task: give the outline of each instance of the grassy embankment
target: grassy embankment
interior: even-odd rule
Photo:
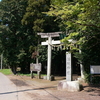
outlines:
[[[5,75],[9,75],[13,74],[11,70],[12,69],[0,69],[0,72],[4,74]],[[23,75],[27,76],[30,76],[30,74],[24,74],[18,73],[18,75],[25,76]]]
[[[5,75],[11,75],[12,73],[10,69],[0,69],[0,72],[4,74]]]
[[[4,74],[5,75],[9,75],[13,74],[11,70],[12,69],[0,69],[0,72]],[[24,74],[18,73],[18,75],[25,76],[30,76],[30,74]],[[42,76],[46,76],[46,74],[42,74]],[[36,75],[38,74],[34,73],[35,76],[38,76]]]

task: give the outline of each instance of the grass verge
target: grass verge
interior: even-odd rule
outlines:
[[[11,69],[0,69],[0,72],[4,74],[5,75],[11,75],[12,74]]]
[[[4,74],[5,75],[11,75],[12,73],[11,69],[0,69],[0,72]],[[31,76],[31,74],[27,74],[17,73],[18,75],[25,76]],[[37,73],[33,73],[34,76],[37,76]],[[46,76],[46,74],[41,74],[41,76]]]
[[[17,73],[18,75],[23,76],[31,76],[31,72],[30,74],[27,74]],[[34,76],[38,76],[38,74],[37,73],[33,73]],[[41,74],[41,76],[46,76],[46,74]]]

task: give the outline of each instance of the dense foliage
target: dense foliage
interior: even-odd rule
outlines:
[[[66,31],[66,37],[62,41],[66,46],[66,48],[70,46],[70,50],[72,51],[76,51],[81,50],[81,54],[79,53],[75,53],[75,57],[78,58],[80,64],[81,62],[84,65],[86,73],[87,72],[89,72],[90,68],[89,69],[90,65],[96,65],[100,64],[100,45],[100,11],[100,1],[98,0],[59,0],[59,2],[56,1],[58,0],[54,0],[53,5],[52,5],[50,10],[47,14],[51,16],[56,16],[57,18],[62,20],[62,23]]]
[[[37,37],[37,32],[50,32],[59,31],[59,30],[64,32],[64,34],[61,39],[65,46],[72,52],[74,51],[74,56],[78,59],[79,63],[83,64],[87,73],[89,73],[90,65],[96,65],[100,64],[100,34],[100,1],[98,0],[19,0],[21,1],[15,0],[2,0],[0,3],[0,13],[1,11],[0,18],[0,55],[2,52],[5,59],[5,63],[11,67],[12,69],[17,67],[17,66],[21,67],[22,71],[29,70],[29,66],[30,62],[34,60],[35,63],[38,51],[40,51],[39,60],[45,64],[45,63],[47,59],[47,55],[46,54],[47,50],[45,47],[41,47],[37,44],[40,44],[41,40],[41,39],[38,35]],[[54,52],[55,56],[58,52]],[[56,58],[56,55],[55,57],[52,58]],[[81,51],[81,53],[78,52]],[[56,66],[55,63],[54,66]]]
[[[26,9],[26,12],[23,18],[22,23],[22,24],[26,25],[30,25],[34,31],[35,32],[48,32],[57,31],[55,30],[59,31],[58,30],[57,22],[54,21],[55,17],[52,17],[48,16],[42,12],[47,12],[49,10],[50,6],[50,1],[52,0],[37,0],[39,1],[35,0],[28,0],[28,5]]]
[[[54,21],[55,17],[50,17],[42,13],[43,12],[48,11],[50,6],[50,0],[19,0],[2,0],[0,3],[0,12],[1,10],[0,19],[0,54],[3,53],[3,56],[5,60],[5,63],[6,65],[11,67],[15,74],[16,67],[21,67],[21,71],[24,72],[29,71],[29,67],[31,62],[36,62],[35,59],[36,61],[37,53],[32,59],[32,54],[33,54],[38,51],[38,45],[41,41],[41,39],[38,35],[37,37],[37,32],[49,32],[58,30],[57,22]],[[43,57],[42,55],[42,59],[39,60],[41,61],[46,60],[46,57]],[[43,50],[45,53],[46,55],[47,50]],[[45,49],[44,47],[43,49]]]
[[[3,13],[0,16],[1,22],[0,31],[1,29],[0,34],[0,36],[2,48],[2,52],[4,57],[5,57],[7,62],[6,63],[10,66],[11,66],[12,69],[15,73],[15,68],[20,65],[21,67],[28,66],[29,55],[28,50],[30,44],[27,43],[32,40],[32,37],[27,35],[27,31],[28,31],[26,26],[23,26],[21,23],[21,21],[25,12],[25,11],[27,4],[27,0],[26,1],[20,0],[21,1],[9,0],[10,1],[6,0],[2,0],[0,4],[1,13]],[[31,40],[30,39],[30,37],[31,37]]]

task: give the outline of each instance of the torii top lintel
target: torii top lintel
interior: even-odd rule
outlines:
[[[41,38],[45,38],[52,37],[59,37],[59,34],[63,32],[52,32],[50,33],[38,33],[36,34],[41,35]]]

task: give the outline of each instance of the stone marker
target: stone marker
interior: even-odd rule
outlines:
[[[78,91],[82,90],[82,85],[78,82],[80,81],[72,81],[72,66],[71,53],[67,52],[66,53],[66,80],[60,81],[58,84],[58,88],[57,86],[58,90],[64,90],[72,92]]]
[[[67,52],[66,53],[66,80],[68,81],[72,81],[72,62],[71,53]]]
[[[72,92],[79,91],[80,91],[84,88],[83,87],[78,81],[70,81],[62,80],[64,81],[60,81],[58,84],[58,90],[64,90]]]

